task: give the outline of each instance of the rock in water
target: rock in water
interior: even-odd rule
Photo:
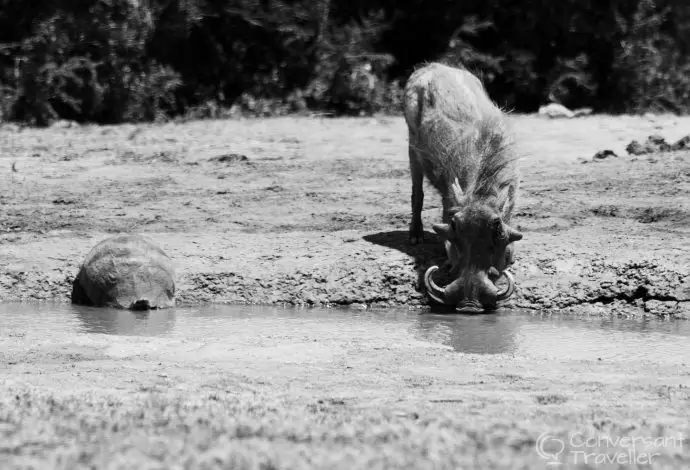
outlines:
[[[174,307],[175,277],[173,263],[164,251],[150,240],[140,235],[122,234],[101,241],[88,253],[73,283],[72,302],[76,304],[138,310]]]

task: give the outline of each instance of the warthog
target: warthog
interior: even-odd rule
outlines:
[[[88,253],[73,283],[72,302],[76,304],[136,310],[142,310],[171,307],[175,304],[174,296],[175,290],[175,274],[172,262],[165,252],[150,240],[140,235],[121,234],[101,241]]]
[[[439,267],[430,267],[423,278],[429,295],[437,302],[456,306],[457,311],[477,313],[496,308],[496,303],[511,296],[514,291],[514,280],[506,269],[513,261],[513,243],[523,238],[522,234],[509,225],[519,186],[517,160],[513,154],[502,111],[491,101],[478,78],[467,71],[432,62],[417,70],[410,76],[404,91],[404,113],[409,132],[409,154],[412,181],[410,243],[415,244],[423,241],[423,226],[421,216],[423,204],[423,179],[425,175],[442,196],[443,222],[432,227],[444,242],[450,271],[455,280],[444,288],[439,288],[430,277]],[[509,285],[500,292],[494,283],[503,275]]]

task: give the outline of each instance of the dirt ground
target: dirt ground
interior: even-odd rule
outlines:
[[[228,337],[226,343],[106,335],[44,336],[28,328],[10,329],[0,327],[0,468],[113,469],[362,469],[522,469],[551,468],[535,449],[544,430],[552,445],[560,439],[572,448],[572,434],[650,439],[690,435],[690,375],[682,354],[667,361],[571,360],[466,354],[429,342],[411,341],[398,329],[311,329],[295,333]],[[407,243],[410,189],[403,119],[327,119],[283,118],[251,121],[212,121],[159,125],[0,130],[0,301],[68,300],[72,280],[83,257],[95,243],[114,232],[133,231],[149,235],[169,253],[178,267],[180,305],[213,302],[392,307],[422,307],[429,304],[417,287],[419,273],[444,256],[430,230],[428,244],[411,248]],[[516,115],[513,121],[523,159],[523,182],[515,223],[524,233],[513,270],[519,291],[512,305],[551,312],[689,317],[690,152],[670,152],[634,157],[622,151],[628,141],[659,133],[671,142],[690,132],[690,118],[593,117],[564,121]],[[653,455],[653,469],[690,467],[688,441],[637,449]],[[558,468],[652,468],[640,455],[636,462],[571,459]],[[440,200],[427,190],[425,220],[427,228],[440,217]],[[593,162],[594,153],[612,148],[619,156]]]
[[[440,199],[427,186],[424,215],[429,243],[415,247],[409,246],[410,194],[406,129],[402,118],[354,119],[282,118],[238,121],[203,121],[157,125],[32,129],[0,128],[0,301],[69,300],[70,283],[87,251],[104,237],[121,231],[142,233],[154,239],[174,258],[178,271],[179,305],[212,302],[302,305],[425,306],[429,302],[419,285],[421,272],[444,257],[430,224],[440,218]],[[517,244],[517,260],[513,270],[519,290],[511,305],[534,309],[569,309],[575,312],[690,316],[690,251],[686,248],[690,227],[690,150],[630,157],[624,149],[628,142],[657,134],[672,142],[690,133],[690,118],[660,117],[595,116],[570,120],[551,120],[535,116],[513,116],[512,121],[522,162],[522,187],[514,222],[526,237]],[[595,152],[611,148],[619,156],[593,162]]]

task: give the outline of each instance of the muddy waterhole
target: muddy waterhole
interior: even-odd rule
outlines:
[[[154,341],[155,352],[185,355],[179,347],[180,342],[203,343],[206,347],[187,352],[207,362],[227,360],[226,353],[244,347],[269,350],[274,343],[302,343],[305,336],[309,335],[309,341],[327,347],[336,331],[340,339],[361,340],[387,332],[395,332],[395,342],[405,337],[407,341],[439,344],[461,353],[484,354],[503,354],[561,360],[647,361],[683,364],[690,355],[690,322],[668,320],[607,318],[552,315],[536,315],[517,310],[485,315],[452,315],[386,310],[355,311],[342,309],[303,309],[272,307],[215,305],[143,312],[135,312],[85,307],[57,303],[35,304],[0,304],[0,322],[6,330],[30,332],[33,340],[65,340],[92,335],[108,335],[138,337],[142,340],[157,338],[177,341]]]

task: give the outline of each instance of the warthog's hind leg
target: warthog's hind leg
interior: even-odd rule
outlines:
[[[424,232],[421,214],[422,212],[424,196],[423,189],[423,180],[424,176],[423,167],[420,159],[415,150],[410,146],[409,150],[410,166],[410,170],[412,182],[412,192],[411,196],[412,218],[409,234],[409,240],[412,245],[423,243],[424,239]]]

